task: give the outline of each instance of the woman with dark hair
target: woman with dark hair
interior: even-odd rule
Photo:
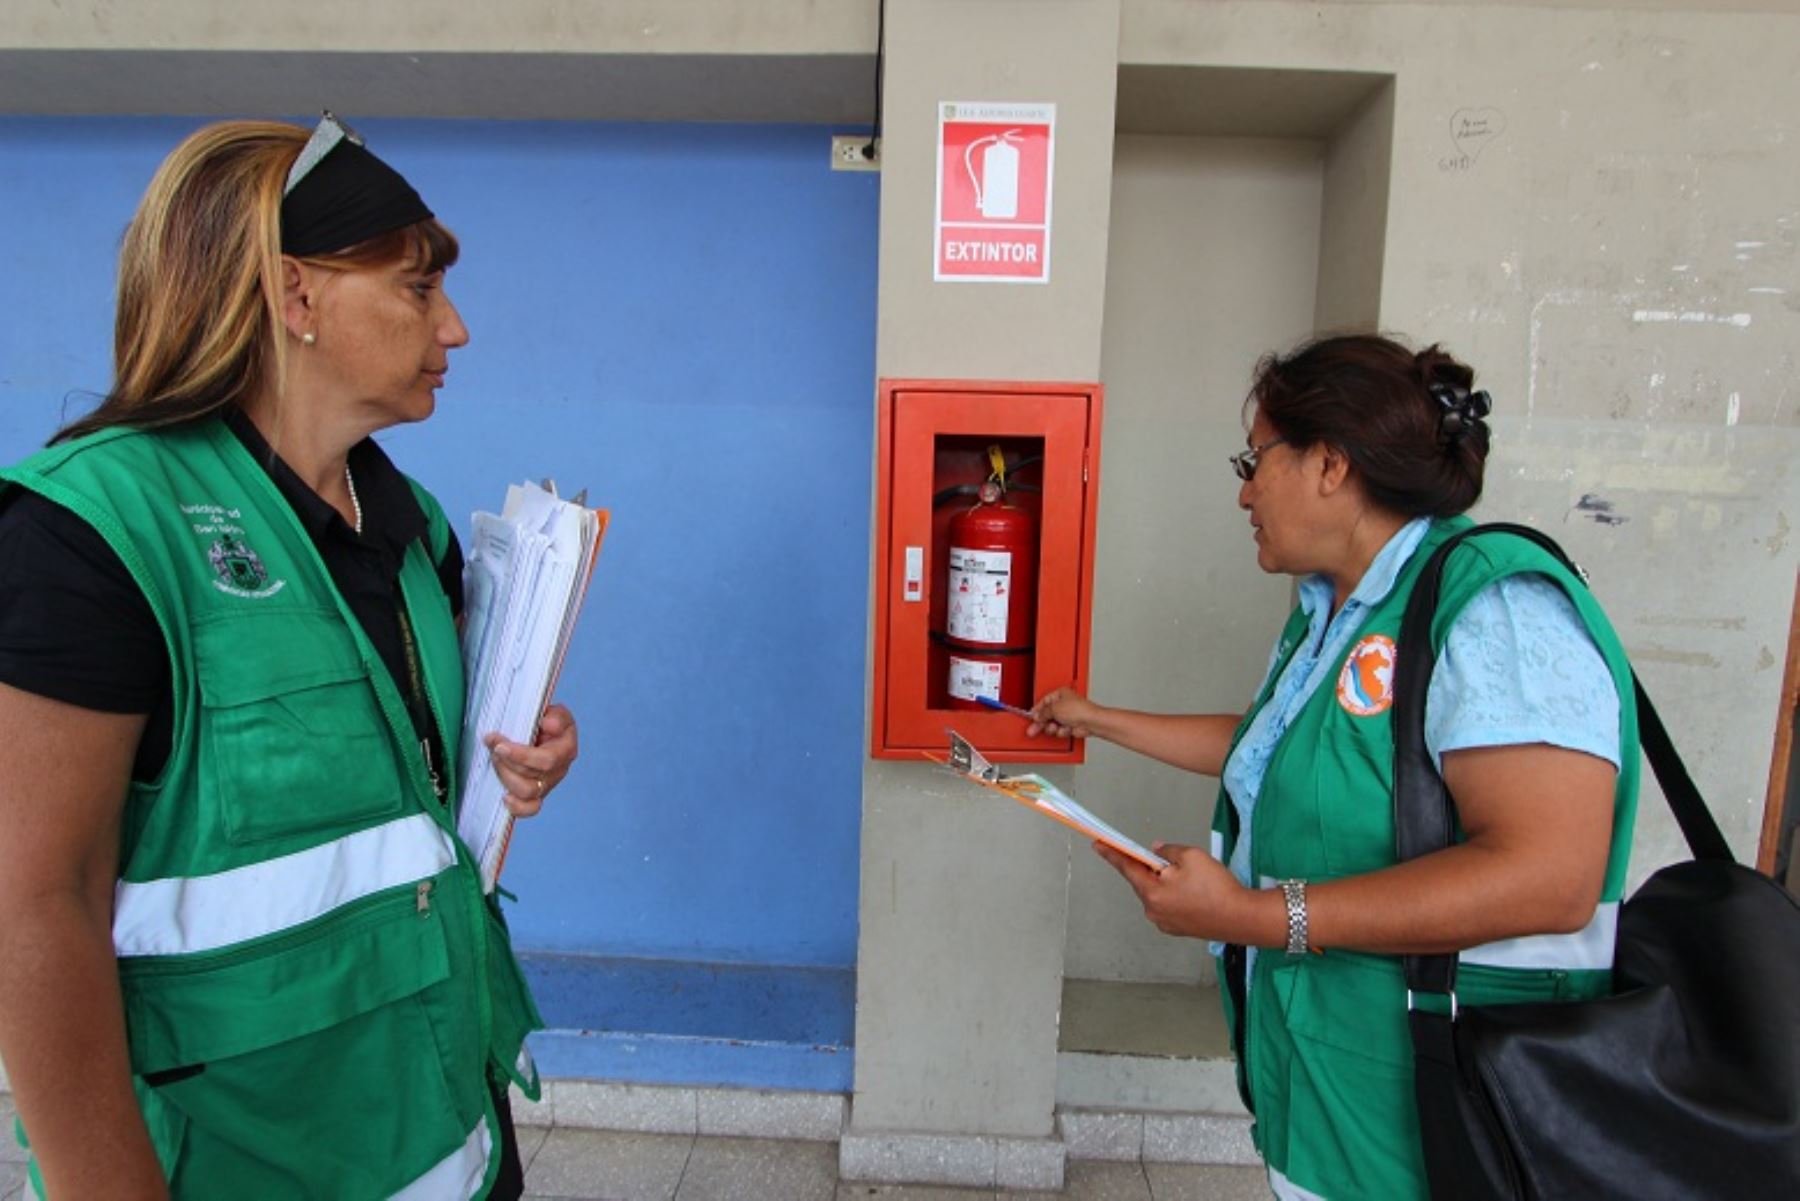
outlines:
[[[1584,587],[1534,544],[1498,535],[1468,541],[1450,555],[1432,638],[1439,656],[1426,699],[1426,742],[1455,801],[1460,837],[1449,849],[1397,864],[1394,851],[1391,712],[1396,638],[1415,577],[1436,546],[1471,523],[1461,514],[1478,500],[1489,442],[1487,394],[1473,390],[1473,372],[1435,345],[1417,353],[1381,336],[1329,337],[1259,364],[1249,399],[1247,449],[1231,457],[1262,570],[1297,577],[1299,603],[1282,631],[1250,710],[1242,715],[1159,715],[1100,706],[1066,689],[1049,693],[1035,706],[1033,732],[1097,737],[1220,781],[1212,847],[1159,846],[1172,865],[1158,873],[1096,845],[1138,893],[1148,918],[1164,932],[1213,942],[1237,1054],[1240,1089],[1278,1197],[1389,1200],[1426,1196],[1400,955],[1459,951],[1458,998],[1470,1003],[1598,996],[1606,992],[1637,796],[1638,750],[1629,669],[1617,637]]]
[[[469,335],[442,285],[459,247],[406,181],[328,114],[315,131],[269,122],[222,122],[191,134],[161,164],[127,232],[121,252],[113,387],[99,408],[0,477],[0,929],[0,1040],[39,1199],[518,1198],[524,1189],[505,1091],[539,1087],[523,1039],[539,1023],[497,907],[454,829],[464,684],[458,641],[462,552],[436,499],[394,467],[370,435],[431,416],[450,359]],[[489,738],[512,812],[534,814],[576,759],[576,726],[566,708],[551,706],[534,747]]]

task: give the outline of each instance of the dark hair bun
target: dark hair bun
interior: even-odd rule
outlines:
[[[1466,392],[1472,389],[1474,374],[1472,369],[1454,358],[1442,349],[1441,344],[1435,343],[1413,354],[1414,367],[1419,383],[1429,391],[1435,385],[1446,386]]]
[[[1258,406],[1279,434],[1298,447],[1321,442],[1341,448],[1350,459],[1368,496],[1377,504],[1407,516],[1451,516],[1465,511],[1479,499],[1489,444],[1486,417],[1492,405],[1486,393],[1473,391],[1474,371],[1436,343],[1416,352],[1391,339],[1372,334],[1327,338],[1300,347],[1288,356],[1269,355],[1259,364],[1249,400]]]

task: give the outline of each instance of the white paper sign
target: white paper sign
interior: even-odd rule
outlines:
[[[982,696],[999,701],[1002,676],[1002,665],[998,663],[975,662],[951,656],[949,662],[948,691],[953,698],[972,701]]]
[[[1012,552],[969,550],[952,546],[949,553],[949,600],[947,630],[949,636],[965,642],[1001,645],[1006,641],[1012,570]]]

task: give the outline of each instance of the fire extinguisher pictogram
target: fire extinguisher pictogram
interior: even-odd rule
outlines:
[[[1023,708],[1031,703],[1039,544],[1036,517],[1008,499],[1003,467],[997,466],[995,476],[981,486],[977,504],[952,516],[948,530],[949,547],[945,641],[949,656],[948,687],[950,708],[979,710],[978,695]]]
[[[978,210],[983,218],[993,220],[1015,220],[1018,213],[1021,129],[1014,129],[972,141],[964,152],[964,166],[974,191]],[[982,163],[981,169],[977,173],[974,160],[979,149]]]

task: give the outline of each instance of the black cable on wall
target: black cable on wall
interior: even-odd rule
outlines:
[[[865,160],[874,161],[877,155],[877,142],[881,136],[882,120],[882,89],[885,61],[885,0],[878,0],[878,35],[875,77],[874,113],[870,141],[861,149]]]

